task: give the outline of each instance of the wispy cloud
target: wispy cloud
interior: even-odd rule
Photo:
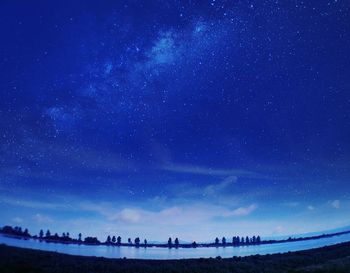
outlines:
[[[315,207],[311,205],[310,205],[306,207],[308,208],[307,209],[311,211],[315,210]]]
[[[262,235],[287,234],[324,230],[328,228],[339,227],[347,221],[327,223],[320,215],[316,215],[318,225],[315,224],[315,219],[309,219],[309,216],[292,216],[288,219],[277,219],[271,215],[265,219],[256,220],[249,215],[258,210],[258,205],[254,203],[242,206],[234,205],[230,207],[223,205],[217,205],[206,202],[197,201],[190,203],[180,203],[152,209],[145,203],[133,206],[114,202],[94,202],[80,198],[73,198],[66,201],[78,211],[80,216],[67,216],[66,208],[58,206],[59,201],[55,200],[44,212],[38,208],[45,207],[45,202],[32,202],[18,198],[19,207],[14,205],[9,220],[13,219],[14,214],[20,217],[20,224],[30,228],[30,231],[36,232],[42,228],[48,228],[54,232],[63,232],[70,231],[73,235],[81,232],[85,235],[96,235],[103,240],[109,234],[117,234],[123,237],[140,236],[157,240],[163,240],[170,236],[178,236],[186,240],[200,240],[205,241],[216,235],[253,235],[258,232]],[[24,214],[20,214],[24,205],[29,210]],[[66,215],[64,219],[60,218],[62,214]],[[220,231],[217,230],[220,225]]]
[[[69,205],[60,204],[58,200],[54,202],[50,203],[18,199],[4,199],[3,202],[18,207],[30,209],[34,209],[38,211],[33,219],[40,223],[52,223],[53,219],[49,216],[58,213],[70,211],[79,211],[79,213],[92,212],[98,215],[102,219],[109,222],[123,223],[130,225],[143,223],[143,224],[174,225],[178,226],[191,224],[194,225],[207,222],[214,218],[224,218],[236,216],[245,216],[254,211],[258,207],[254,204],[247,207],[238,207],[231,210],[225,206],[209,204],[198,201],[194,201],[189,204],[184,204],[172,205],[152,210],[134,206],[121,205],[117,203],[107,202],[93,202],[78,198],[69,200]],[[46,211],[46,214],[41,213],[42,209]],[[49,213],[50,209],[53,213]]]
[[[217,176],[248,176],[257,175],[253,172],[240,169],[222,169],[207,167],[191,165],[181,164],[166,164],[161,167],[161,168],[166,171],[181,173],[185,173],[202,175]]]
[[[246,216],[250,214],[255,211],[258,207],[256,204],[251,204],[250,206],[246,207],[240,207],[234,210],[224,214],[226,215],[224,216]]]
[[[293,201],[295,202],[287,202],[283,203],[283,205],[289,207],[294,208],[299,206],[300,204],[301,203],[297,202]]]
[[[17,198],[10,198],[2,196],[0,202],[2,202],[10,205],[22,207],[26,208],[39,209],[63,210],[69,210],[75,207],[69,204],[65,204],[52,202],[45,202],[35,201]]]
[[[51,224],[55,221],[50,217],[49,216],[38,213],[34,215],[33,218],[34,221],[40,224],[46,225]]]
[[[104,150],[100,150],[79,146],[72,147],[64,145],[54,144],[39,140],[35,137],[31,136],[23,140],[23,144],[18,148],[16,147],[5,149],[5,156],[11,164],[1,166],[2,176],[7,175],[14,178],[20,178],[25,177],[32,178],[36,180],[51,180],[64,182],[66,181],[83,182],[91,179],[91,173],[97,173],[100,178],[105,176],[108,177],[112,173],[119,173],[132,172],[136,167],[132,161],[121,157],[120,154]],[[26,162],[31,162],[36,164],[36,169],[26,165]],[[111,180],[110,177],[102,180],[104,181]]]
[[[20,217],[14,217],[13,219],[12,217],[12,222],[14,222],[16,224],[21,224],[23,221],[24,220]]]
[[[204,185],[199,185],[196,183],[177,183],[173,185],[169,185],[166,190],[171,194],[166,196],[156,196],[156,198],[150,199],[153,204],[164,204],[162,205],[185,203],[185,204],[198,203],[202,202],[224,206],[228,207],[237,206],[240,202],[244,202],[249,199],[254,199],[255,193],[253,192],[243,196],[237,192],[233,193],[236,180],[235,176],[231,176],[224,178],[217,178],[218,183],[212,183]]]
[[[203,191],[203,194],[208,196],[212,196],[218,194],[219,194],[226,190],[237,181],[237,177],[232,175],[224,179],[219,183],[215,184],[211,184],[205,187]]]
[[[339,209],[341,205],[341,204],[340,200],[335,200],[330,202],[331,207],[335,209]]]

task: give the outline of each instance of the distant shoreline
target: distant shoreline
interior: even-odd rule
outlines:
[[[5,232],[0,228],[0,234],[9,237],[21,240],[36,240],[41,242],[50,243],[57,243],[69,245],[69,244],[80,245],[95,245],[97,246],[102,245],[116,247],[125,247],[146,248],[150,248],[154,247],[161,248],[191,248],[226,247],[230,247],[251,246],[293,242],[302,241],[315,240],[343,235],[346,234],[350,234],[350,230],[340,232],[323,234],[311,236],[303,237],[289,237],[288,239],[276,240],[262,240],[259,242],[246,243],[238,242],[234,243],[230,242],[224,243],[181,243],[177,244],[161,243],[149,243],[145,244],[125,243],[103,242],[95,241],[97,242],[88,242],[81,240],[70,238],[64,238],[58,237],[55,240],[55,236],[45,237],[40,238],[36,235],[32,236],[28,234],[29,235],[18,235]]]

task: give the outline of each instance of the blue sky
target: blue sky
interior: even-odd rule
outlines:
[[[206,241],[217,236],[251,235],[274,236],[326,230],[349,225],[350,93],[350,40],[349,5],[347,1],[217,1],[104,1],[46,2],[2,1],[0,10],[2,41],[0,48],[1,95],[0,108],[0,224],[22,225],[34,233],[43,228],[73,234],[96,235],[103,239],[109,234],[165,241],[170,236],[189,240]]]

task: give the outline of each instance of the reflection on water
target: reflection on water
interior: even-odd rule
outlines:
[[[257,254],[269,254],[310,249],[343,242],[350,241],[350,234],[345,234],[343,235],[315,240],[291,242],[285,243],[262,245],[248,246],[232,247],[188,248],[171,249],[165,248],[146,248],[141,247],[139,248],[131,247],[95,246],[79,245],[71,244],[71,245],[55,243],[47,243],[36,240],[26,240],[7,237],[0,235],[0,243],[12,246],[35,249],[54,251],[67,254],[87,256],[95,256],[111,258],[124,258],[122,257],[141,259],[170,259],[193,258],[204,258],[220,256],[224,258],[235,256],[245,256]]]

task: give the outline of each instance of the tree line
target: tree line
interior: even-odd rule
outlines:
[[[178,238],[173,239],[169,237],[167,243],[149,243],[146,238],[142,241],[138,236],[133,240],[129,237],[124,243],[120,236],[114,236],[108,235],[104,242],[99,241],[96,237],[87,237],[83,238],[81,233],[78,234],[78,238],[71,238],[69,232],[65,232],[60,235],[56,233],[52,234],[48,229],[45,233],[44,230],[40,230],[38,235],[31,235],[27,229],[23,229],[20,227],[5,226],[0,229],[0,233],[23,238],[25,239],[30,238],[48,242],[55,242],[70,243],[104,245],[123,246],[148,247],[150,246],[175,248],[179,247],[183,248],[200,247],[236,246],[249,245],[267,244],[282,243],[298,241],[312,240],[342,235],[345,234],[350,234],[350,230],[332,233],[303,237],[290,237],[286,239],[274,240],[273,239],[267,240],[262,240],[260,236],[244,237],[234,236],[228,239],[224,236],[220,240],[217,236],[212,242],[202,243],[198,243],[194,241],[190,243],[188,242],[180,242]]]
[[[84,238],[80,232],[77,238],[71,238],[70,233],[68,232],[64,232],[60,235],[57,233],[53,233],[49,230],[46,230],[46,233],[42,228],[37,235],[30,235],[28,229],[23,229],[20,227],[4,226],[1,230],[0,228],[1,233],[17,236],[25,237],[48,241],[54,241],[68,243],[102,244],[111,245],[121,246],[123,245],[140,247],[141,246],[147,247],[148,246],[166,246],[170,248],[175,247],[197,247],[198,245],[194,240],[192,243],[180,243],[180,241],[177,237],[173,240],[170,236],[166,244],[153,243],[149,244],[147,239],[142,240],[138,237],[134,238],[136,239],[127,238],[126,242],[123,242],[121,236],[108,235],[104,242],[99,241],[97,237],[93,237],[89,236]],[[232,245],[236,246],[241,245],[260,244],[261,240],[260,236],[245,237],[233,236],[230,241],[224,237],[220,240],[217,236],[212,243],[205,243],[199,244],[202,246],[221,246]]]

